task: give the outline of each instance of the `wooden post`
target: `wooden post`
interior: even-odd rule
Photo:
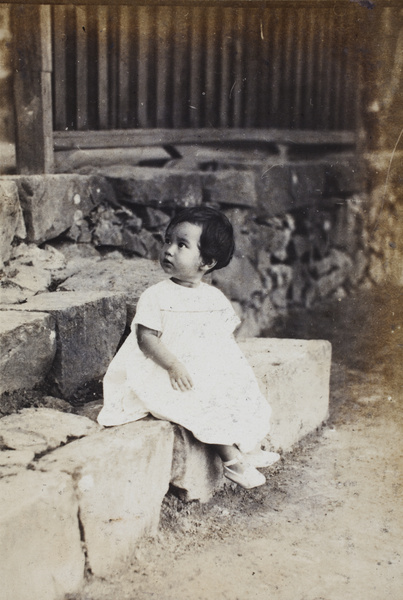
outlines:
[[[11,8],[11,25],[14,44],[14,96],[16,140],[17,173],[30,174],[49,173],[53,172],[53,135],[52,112],[51,73],[52,68],[51,45],[51,29],[50,6],[18,5]]]

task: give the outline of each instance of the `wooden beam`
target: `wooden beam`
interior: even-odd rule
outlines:
[[[203,129],[145,129],[98,131],[67,131],[54,132],[54,150],[65,150],[103,148],[124,148],[146,146],[191,144],[224,143],[239,141],[256,142],[272,144],[295,145],[355,145],[355,133],[351,131],[322,131],[261,129],[221,129],[205,128]]]
[[[360,5],[358,0],[24,0],[24,4],[32,5],[36,5],[40,4],[45,5],[105,5],[111,6],[116,5],[141,6],[141,5],[154,6],[211,6],[258,7],[263,5],[270,6],[283,6],[287,8],[323,7],[334,7],[336,2],[340,6],[362,9],[370,9],[384,7],[392,7],[401,8],[401,0],[366,0],[369,5]],[[7,4],[20,4],[22,0],[7,0]]]
[[[51,76],[52,68],[50,6],[31,6],[22,5],[11,8],[11,27],[13,36],[14,52],[14,77],[15,121],[17,172],[25,174],[48,173],[53,172],[53,139]]]

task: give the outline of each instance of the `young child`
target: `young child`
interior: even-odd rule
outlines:
[[[176,423],[191,431],[200,442],[214,445],[223,462],[226,477],[247,489],[264,484],[266,477],[255,468],[268,466],[278,460],[279,454],[261,451],[259,444],[268,432],[271,409],[259,390],[254,374],[234,339],[233,332],[240,322],[227,298],[216,288],[201,281],[203,276],[213,270],[228,266],[234,251],[233,228],[225,215],[212,208],[201,206],[182,210],[169,223],[160,257],[161,268],[171,277],[147,289],[140,297],[131,333],[110,364],[104,379],[104,405],[98,417],[99,423],[105,426],[117,425],[140,419],[151,413],[156,418]]]

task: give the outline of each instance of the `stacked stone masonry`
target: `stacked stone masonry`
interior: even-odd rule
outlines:
[[[179,426],[149,418],[117,427],[103,428],[88,418],[44,408],[30,408],[0,419],[0,534],[3,542],[0,549],[1,600],[61,600],[78,592],[88,574],[104,578],[120,569],[125,561],[132,560],[140,538],[157,533],[162,501],[170,486],[185,500],[208,501],[225,484],[220,460],[212,451]],[[318,428],[327,417],[331,355],[330,343],[322,341],[283,340],[245,340],[242,346],[273,409],[273,437],[266,441],[266,448],[286,451],[308,433]],[[304,393],[307,377],[310,382],[310,395],[308,404]],[[287,380],[287,399],[285,403],[284,380]]]
[[[206,202],[223,209],[234,225],[237,249],[233,260],[225,270],[212,272],[211,282],[221,288],[231,300],[243,321],[238,337],[269,334],[275,318],[297,304],[309,307],[326,298],[341,298],[357,286],[369,286],[389,279],[402,284],[401,212],[399,201],[401,186],[399,170],[393,164],[389,176],[390,192],[385,199],[382,177],[387,165],[381,156],[367,161],[370,180],[378,182],[371,197],[356,158],[349,154],[282,164],[243,153],[233,152],[210,161],[206,153],[200,159],[168,161],[164,167],[112,166],[83,168],[81,173],[40,176],[0,176],[1,216],[0,258],[1,262],[0,297],[2,364],[6,370],[2,392],[48,383],[52,392],[67,398],[91,379],[101,377],[124,332],[124,324],[130,325],[139,295],[147,287],[163,277],[156,260],[163,231],[172,214],[180,207]],[[36,328],[40,331],[41,351],[22,353],[20,362],[26,365],[20,378],[9,357],[18,355],[17,347]],[[84,362],[80,338],[93,339],[93,351],[87,350]],[[14,327],[15,318],[10,311],[19,311],[28,318]],[[101,293],[95,302],[90,294]]]

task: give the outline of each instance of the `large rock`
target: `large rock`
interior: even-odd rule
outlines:
[[[211,173],[202,173],[201,178],[203,189],[203,200],[209,202],[219,204],[251,207],[257,205],[257,197],[254,173],[249,171],[238,171],[230,169],[228,170],[218,171]]]
[[[223,485],[223,476],[222,461],[212,447],[202,443],[196,439],[191,433],[182,427],[174,424],[174,431],[175,435],[173,453],[171,480],[171,484],[175,489],[180,498],[185,501],[198,500],[202,502],[206,502],[212,497],[213,493]]]
[[[144,420],[105,430],[56,450],[38,462],[38,468],[47,471],[56,479],[62,471],[71,475],[75,483],[78,500],[83,539],[87,554],[88,566],[94,575],[104,577],[118,569],[124,562],[132,557],[138,541],[142,536],[155,534],[159,523],[160,509],[163,498],[168,490],[171,470],[173,439],[172,426],[167,422],[152,420]]]
[[[269,339],[260,338],[240,341],[240,347],[253,368],[261,388],[272,408],[271,429],[269,437],[270,443],[274,449],[288,450],[303,437],[321,425],[328,415],[330,370],[331,362],[331,344],[324,340]]]
[[[55,321],[52,316],[43,312],[35,312],[7,310],[7,309],[0,310],[0,366],[1,370],[0,387],[0,393],[26,388],[31,388],[43,380],[50,368],[55,355],[56,347]]]
[[[57,410],[45,408],[29,408],[23,410],[19,413],[6,416],[0,419],[0,436],[10,451],[31,451],[35,453],[45,453],[74,440],[98,431],[101,427],[86,417],[61,412]],[[12,460],[12,455],[8,458]],[[21,456],[16,458],[20,460]]]
[[[102,173],[113,186],[118,200],[130,204],[158,206],[170,205],[175,206],[191,206],[202,203],[202,188],[199,174],[191,171],[176,171],[167,169],[132,167],[122,166],[103,169]]]
[[[15,237],[24,239],[26,235],[25,227],[18,195],[18,189],[14,181],[0,180],[0,268],[10,258],[12,248],[11,244]]]
[[[157,262],[139,258],[128,259],[121,257],[110,259],[105,259],[93,264],[84,265],[79,272],[65,280],[58,290],[63,291],[96,291],[121,292],[127,303],[127,321],[129,325],[134,316],[139,297],[146,288],[164,279],[164,273]]]
[[[105,292],[91,292],[62,292],[41,294],[30,299],[24,306],[25,311],[36,312],[49,312],[56,319],[57,349],[49,378],[58,393],[67,398],[81,386],[90,381],[103,376],[109,364],[115,353],[126,324],[126,305],[125,300],[121,295]]]
[[[98,201],[97,194],[92,192],[91,181],[88,177],[77,175],[69,175],[42,175],[20,176],[8,176],[2,180],[14,180],[18,187],[18,191],[27,230],[27,240],[38,244],[56,237],[73,225],[75,213],[79,210],[84,215],[88,214]]]
[[[77,593],[83,581],[85,558],[81,544],[78,517],[78,506],[71,477],[61,472],[45,473],[24,471],[13,477],[6,477],[0,480],[0,574],[1,586],[0,597],[5,600],[62,600],[66,595]]]

